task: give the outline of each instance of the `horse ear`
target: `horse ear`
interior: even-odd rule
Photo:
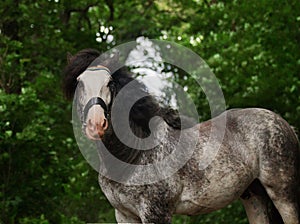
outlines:
[[[70,64],[73,58],[73,55],[69,52],[67,52],[67,63]]]

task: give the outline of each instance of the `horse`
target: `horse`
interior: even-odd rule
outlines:
[[[113,57],[101,61],[99,51],[92,49],[85,49],[68,58],[68,64],[65,69],[64,91],[67,98],[72,99],[76,91],[78,102],[77,111],[82,123],[82,128],[85,136],[93,142],[104,145],[109,154],[129,165],[148,165],[169,155],[175,150],[175,144],[181,134],[181,140],[187,143],[196,139],[195,149],[185,163],[171,175],[153,182],[144,184],[131,184],[125,181],[135,176],[137,171],[132,169],[125,173],[126,165],[122,167],[116,167],[106,161],[107,155],[102,151],[103,147],[98,147],[102,169],[111,170],[117,173],[121,181],[117,181],[99,171],[99,182],[101,189],[115,210],[115,216],[118,223],[171,223],[173,214],[194,215],[209,213],[222,208],[236,200],[241,200],[246,212],[250,224],[282,223],[289,224],[299,224],[299,197],[298,192],[300,155],[298,138],[293,128],[283,118],[271,111],[259,108],[230,109],[211,119],[201,123],[190,122],[186,127],[182,127],[181,117],[174,108],[161,106],[157,101],[147,90],[143,84],[135,79],[128,70],[121,68],[113,72],[114,66],[119,60]],[[129,146],[119,139],[113,124],[114,117],[112,113],[114,102],[120,92],[123,96],[123,101],[133,98],[137,90],[143,97],[132,106],[128,117],[131,130],[139,138],[144,139],[153,134],[157,144],[152,148],[145,150],[137,149]],[[199,168],[199,163],[206,158],[207,148],[211,129],[214,124],[217,130],[222,129],[224,117],[226,119],[224,133],[221,140],[215,139],[216,145],[219,141],[219,149],[210,164],[203,169]],[[132,81],[136,86],[122,93],[122,89]],[[155,176],[160,174],[150,172],[149,175]],[[152,118],[158,118],[159,122],[155,122]],[[119,120],[127,118],[122,116]],[[147,175],[142,178],[148,179]]]

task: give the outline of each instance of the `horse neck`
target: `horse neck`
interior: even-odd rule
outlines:
[[[140,149],[136,149],[132,147],[128,146],[121,141],[113,130],[108,136],[106,136],[103,142],[106,147],[111,154],[124,162],[137,165],[143,165],[151,163],[158,159],[166,154],[170,153],[168,147],[165,147],[169,142],[168,136],[177,130],[175,130],[171,127],[164,121],[160,120],[156,127],[152,130],[152,134],[150,138],[155,142],[154,147],[150,149],[145,150],[140,148],[144,143],[145,138],[140,138],[136,136],[139,142],[136,143]]]
[[[177,141],[177,136],[180,135],[180,130],[174,129],[168,125],[164,121],[155,133],[155,136],[158,143],[156,146],[151,149],[147,150],[137,150],[127,146],[120,141],[113,131],[103,142],[107,150],[103,150],[106,152],[99,152],[100,160],[100,168],[101,172],[98,172],[101,174],[102,178],[106,179],[109,183],[114,184],[117,182],[131,183],[136,181],[135,177],[144,174],[139,171],[143,167],[147,167],[147,165],[153,165],[158,162],[166,158],[174,149],[174,142]],[[117,162],[113,159],[105,159],[112,156],[120,161]]]

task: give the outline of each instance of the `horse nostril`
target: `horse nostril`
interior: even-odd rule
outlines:
[[[103,130],[106,130],[108,126],[108,123],[106,119],[103,119],[102,126]]]
[[[86,133],[89,138],[94,140],[102,138],[105,132],[108,127],[108,123],[107,119],[103,118],[101,118],[96,121],[93,119],[89,119],[87,120],[86,129]]]
[[[87,126],[88,130],[93,132],[97,130],[99,131],[100,130],[105,131],[107,129],[108,125],[107,119],[103,119],[102,121],[98,123],[97,121],[95,125],[92,120],[93,119],[89,119],[87,123]]]

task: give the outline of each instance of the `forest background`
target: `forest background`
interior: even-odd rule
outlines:
[[[65,100],[61,91],[62,71],[67,62],[66,58],[67,52],[75,53],[84,48],[95,48],[103,52],[119,44],[134,40],[139,37],[172,41],[191,49],[205,60],[218,78],[225,96],[227,108],[260,107],[270,109],[278,113],[297,129],[300,129],[300,0],[253,0],[249,1],[235,0],[231,1],[211,0],[131,0],[127,1],[115,0],[46,0],[42,1],[20,0],[1,0],[0,5],[0,181],[0,223],[58,223],[115,222],[113,209],[102,194],[97,181],[97,173],[86,162],[78,149],[73,133],[71,122],[71,103]],[[226,208],[210,214],[193,217],[175,216],[172,223],[215,223],[234,223],[243,224],[248,223],[243,208],[238,201]],[[207,117],[205,97],[194,82],[177,79],[187,85],[201,115]]]

